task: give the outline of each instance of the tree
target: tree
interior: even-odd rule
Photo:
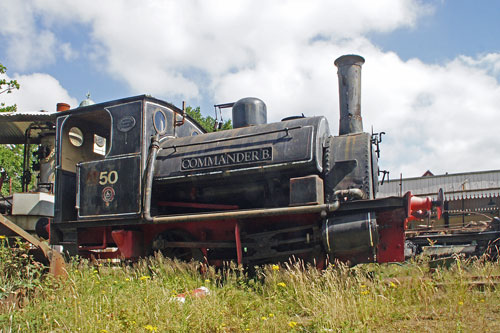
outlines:
[[[18,89],[20,88],[20,84],[15,80],[9,80],[9,81],[5,78],[0,78],[0,94],[6,93],[10,93],[15,89],[19,90]],[[5,103],[1,102],[0,105],[0,112],[13,112],[17,110],[17,105],[15,104],[11,106],[5,106]],[[0,74],[5,74],[7,70],[7,68],[0,63]]]
[[[212,132],[216,131],[216,120],[213,117],[209,116],[204,117],[201,113],[200,107],[194,108],[193,108],[189,106],[186,109],[186,113],[192,118],[196,121],[208,132]],[[218,130],[224,130],[231,129],[232,125],[231,120],[228,120],[223,123],[221,127],[217,129]]]
[[[23,145],[17,144],[0,145],[0,168],[3,168],[6,173],[12,180],[12,188],[13,192],[21,191],[21,183],[23,160],[23,152],[24,148]],[[20,89],[20,84],[15,80],[8,80],[5,78],[0,76],[0,94],[6,93],[10,93],[15,89]],[[0,112],[15,112],[17,109],[17,105],[5,106],[5,103],[1,102],[0,105]],[[6,196],[9,192],[9,186],[7,185],[2,186],[2,194]],[[0,75],[5,74],[7,69],[7,68],[0,63]]]
[[[21,192],[21,184],[23,165],[23,152],[24,148],[22,144],[13,144],[11,145],[4,145],[0,146],[0,167],[3,168],[6,173],[7,177],[12,178],[12,192]],[[9,195],[9,186],[7,180],[2,187],[2,195]]]

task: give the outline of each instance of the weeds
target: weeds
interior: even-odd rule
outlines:
[[[130,265],[118,265],[104,262],[96,264],[83,260],[74,261],[69,266],[69,278],[64,282],[40,282],[37,294],[21,309],[7,309],[0,313],[0,329],[7,331],[41,331],[124,332],[258,332],[262,331],[293,332],[337,332],[418,330],[447,331],[498,331],[500,327],[499,294],[494,284],[481,288],[471,287],[470,282],[476,279],[493,281],[500,273],[499,262],[456,259],[454,264],[449,267],[428,268],[428,259],[413,260],[403,265],[359,265],[351,268],[338,263],[330,264],[323,272],[306,266],[301,261],[293,261],[280,265],[269,265],[253,269],[251,274],[231,263],[220,269],[166,259],[159,255]],[[207,287],[211,293],[205,297],[187,297],[184,303],[177,301],[175,296],[195,289],[201,286]]]
[[[15,293],[21,293],[25,296],[30,297],[37,287],[41,285],[41,279],[45,266],[34,260],[30,252],[30,246],[16,238],[12,242],[15,244],[9,244],[9,240],[4,236],[0,236],[0,300],[6,298]]]

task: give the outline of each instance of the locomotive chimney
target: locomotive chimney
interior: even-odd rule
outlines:
[[[59,112],[70,110],[70,105],[66,103],[57,103],[56,107],[56,111]]]
[[[363,57],[356,55],[345,55],[336,59],[334,63],[338,68],[339,94],[340,114],[339,135],[364,132],[363,131],[360,100],[361,102],[361,66],[365,61]]]

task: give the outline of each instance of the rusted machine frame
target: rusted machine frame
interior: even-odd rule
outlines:
[[[51,249],[46,243],[42,242],[9,220],[4,216],[0,213],[0,223],[7,228],[24,239],[42,251],[44,255],[48,260],[50,264],[49,268],[49,272],[55,276],[61,276],[65,277],[67,275],[67,271],[65,269],[66,264],[64,259],[60,253],[56,251]]]

